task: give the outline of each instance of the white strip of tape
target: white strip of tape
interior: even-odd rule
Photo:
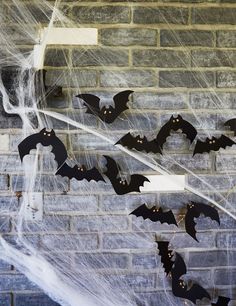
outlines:
[[[149,180],[151,182],[146,182],[144,183],[144,187],[140,187],[140,191],[142,192],[146,192],[165,191],[184,191],[185,187],[185,175],[151,175],[147,176],[145,175]]]

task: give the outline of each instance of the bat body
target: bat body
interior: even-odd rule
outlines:
[[[216,303],[212,303],[212,306],[228,306],[229,302],[230,302],[230,298],[225,297],[221,296],[219,296],[217,301]]]
[[[200,203],[193,202],[189,202],[191,203],[187,205],[187,211],[185,217],[185,227],[186,231],[191,237],[197,241],[199,240],[196,237],[196,232],[195,228],[196,222],[195,224],[194,218],[198,218],[202,213],[205,217],[209,217],[213,220],[214,220],[220,224],[220,221],[218,211],[214,208],[208,205]]]
[[[162,150],[163,145],[166,141],[167,137],[171,135],[170,134],[171,130],[175,131],[180,130],[182,130],[182,133],[186,134],[186,137],[190,140],[191,144],[195,138],[197,134],[197,132],[195,128],[187,121],[182,118],[182,116],[178,115],[175,119],[173,115],[172,115],[168,122],[162,126],[156,138],[156,141]]]
[[[136,191],[136,192],[140,192],[140,187],[143,186],[145,181],[149,182],[149,181],[145,176],[137,174],[134,174],[130,176],[130,180],[129,184],[126,180],[123,180],[119,177],[117,177],[119,173],[119,167],[115,160],[108,156],[104,156],[107,162],[106,167],[107,167],[107,171],[103,173],[108,177],[114,189],[117,194],[121,195]]]
[[[18,146],[18,150],[20,155],[21,161],[22,161],[25,155],[29,154],[32,149],[36,149],[37,144],[39,144],[39,143],[44,146],[52,146],[52,150],[51,152],[55,155],[55,159],[58,165],[58,168],[61,167],[67,158],[67,152],[65,147],[61,140],[57,137],[53,129],[49,132],[47,132],[45,128],[38,133],[33,134],[25,138]]]
[[[161,258],[161,262],[163,263],[164,270],[166,274],[166,276],[168,276],[172,269],[172,267],[174,263],[174,261],[172,261],[173,256],[173,251],[168,249],[169,243],[168,241],[156,241],[156,242],[158,245],[159,254]]]
[[[83,164],[80,168],[78,165],[73,166],[75,167],[71,167],[66,163],[64,163],[60,169],[56,172],[56,175],[60,175],[63,177],[67,177],[70,179],[74,178],[77,180],[81,180],[85,179],[88,181],[89,181],[93,180],[97,182],[100,181],[105,181],[104,179],[98,170],[94,167],[88,170],[87,170],[85,166]]]
[[[140,216],[143,217],[144,220],[148,219],[154,222],[156,222],[158,221],[162,223],[175,224],[177,227],[177,223],[174,216],[172,211],[170,210],[166,212],[163,212],[162,207],[158,208],[155,206],[151,207],[153,208],[148,208],[146,204],[143,204],[130,213],[138,217]]]
[[[77,97],[85,101],[84,105],[88,108],[87,109],[86,113],[92,114],[97,116],[103,121],[107,123],[111,123],[124,111],[128,109],[128,108],[127,104],[129,100],[129,95],[134,92],[132,91],[128,90],[120,92],[113,97],[115,107],[114,107],[110,105],[108,108],[104,106],[100,110],[100,98],[94,95],[90,94],[80,94],[75,97]]]
[[[221,148],[225,149],[228,146],[232,146],[236,143],[229,138],[224,135],[221,135],[219,138],[213,137],[211,139],[207,138],[206,139],[204,142],[199,140],[198,139],[194,150],[193,156],[198,153],[201,154],[205,152],[209,153],[211,151],[217,151]]]
[[[148,153],[150,152],[155,153],[161,153],[161,149],[158,144],[156,140],[148,141],[146,137],[140,137],[139,135],[135,137],[134,137],[129,133],[128,133],[122,137],[116,144],[120,144],[130,149],[135,149],[138,151],[144,151]]]
[[[235,132],[234,133],[234,136],[236,136],[236,118],[232,119],[231,119],[224,123],[224,126],[229,126],[231,131]]]
[[[197,284],[193,284],[188,290],[188,286],[180,277],[183,275],[187,273],[187,271],[185,263],[182,257],[177,253],[175,253],[175,260],[171,271],[172,281],[172,291],[175,296],[189,300],[195,304],[197,300],[203,300],[201,299],[206,298],[210,299],[210,295],[208,293],[204,288]]]

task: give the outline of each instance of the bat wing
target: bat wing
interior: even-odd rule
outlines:
[[[105,156],[104,154],[104,158],[105,158],[107,163],[106,164],[107,171],[103,173],[111,180],[111,183],[117,176],[119,172],[119,168],[117,164],[114,159],[108,156]]]
[[[85,101],[84,105],[87,107],[86,113],[87,113],[99,116],[100,114],[100,107],[99,102],[100,104],[100,98],[94,95],[90,94],[80,94],[75,97],[77,97]]]
[[[234,145],[235,144],[236,144],[234,141],[224,135],[221,135],[219,139],[215,140],[217,141],[218,149],[223,148],[225,149],[227,146],[231,146],[230,147]]]
[[[55,155],[55,159],[58,165],[58,169],[64,163],[67,158],[67,151],[64,145],[60,139],[56,136],[52,138],[52,144],[51,142],[52,150],[51,152]]]
[[[162,149],[164,144],[165,143],[168,136],[170,136],[171,126],[171,124],[169,120],[167,123],[162,126],[155,140],[160,148]]]
[[[61,175],[63,177],[69,177],[67,178],[71,179],[75,177],[75,169],[71,167],[66,163],[64,163],[58,170],[56,173],[56,175]]]
[[[194,220],[195,214],[195,210],[192,208],[191,210],[188,205],[187,210],[185,217],[185,228],[187,233],[194,239],[198,242],[199,242],[197,238],[196,237],[196,228],[195,230],[196,222]]]
[[[136,142],[135,137],[132,136],[131,133],[127,133],[127,134],[123,136],[120,140],[117,141],[119,142],[114,143],[116,144],[114,145],[119,144],[126,147],[130,149],[136,148]]]
[[[201,213],[204,214],[205,217],[209,217],[213,220],[217,222],[220,226],[220,220],[218,212],[215,208],[209,205],[208,205],[202,203],[198,203],[192,202],[193,205],[195,205],[195,209],[197,212],[197,216],[194,217],[199,217]]]
[[[197,142],[194,149],[193,156],[198,153],[201,154],[205,152],[209,153],[210,152],[210,148],[208,144],[208,143],[200,141],[201,140],[197,140]]]
[[[230,302],[230,298],[225,297],[221,296],[219,296],[217,301],[216,303],[212,303],[212,306],[228,306],[229,302]]]
[[[224,123],[224,126],[229,126],[231,131],[235,132],[234,133],[234,136],[236,136],[236,118],[232,119],[231,119]]]
[[[128,186],[127,187],[128,192],[132,192],[135,191],[140,192],[140,187],[143,186],[145,181],[150,182],[149,179],[142,175],[136,174],[134,174],[130,176],[130,182]]]
[[[133,91],[127,90],[125,91],[123,91],[115,95],[113,98],[115,106],[116,116],[117,117],[124,111],[130,108],[127,105],[127,104],[129,100],[129,95],[134,92]]]
[[[187,137],[190,141],[192,143],[195,138],[197,134],[197,130],[187,121],[186,120],[182,120],[182,131]]]
[[[187,269],[184,261],[182,257],[179,253],[175,252],[175,258],[173,267],[171,271],[172,278],[173,282],[175,280],[179,280],[181,276],[187,273]]]
[[[84,180],[85,178],[88,182],[89,181],[93,180],[97,182],[99,181],[103,181],[105,182],[104,178],[102,176],[96,167],[92,167],[94,168],[87,170],[84,174]]]
[[[171,272],[172,267],[174,263],[175,262],[171,260],[173,257],[172,250],[168,250],[169,242],[165,241],[156,241],[158,245],[159,254],[161,258],[161,261],[163,265],[166,276]]]
[[[41,142],[41,138],[40,133],[36,133],[27,137],[18,145],[18,149],[21,161],[23,160],[24,156],[29,154],[32,149],[36,149],[37,145],[37,144]]]
[[[203,300],[201,299],[206,298],[210,300],[211,298],[208,292],[201,286],[197,284],[193,284],[191,288],[190,289],[186,291],[186,296],[182,296],[185,298],[191,301],[192,301],[195,305],[197,300]]]
[[[158,210],[154,205],[152,208],[148,208],[146,204],[143,204],[129,214],[132,214],[138,217],[140,216],[143,217],[144,220],[149,219],[154,222],[156,222],[158,221],[162,223],[174,224],[177,225],[175,218],[171,210],[164,213],[161,207]]]

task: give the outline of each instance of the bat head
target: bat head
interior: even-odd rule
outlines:
[[[123,179],[120,178],[119,183],[121,186],[128,186],[128,184],[127,180]]]
[[[192,202],[191,202],[188,204],[187,205],[188,210],[191,209],[195,208],[194,207],[194,203]]]
[[[172,129],[175,131],[176,131],[181,128],[182,123],[183,119],[180,115],[177,115],[177,117],[175,117],[172,115],[170,119],[172,125]]]
[[[102,119],[106,122],[110,122],[111,119],[112,121],[114,114],[114,108],[111,106],[107,107],[105,106],[103,107],[102,107],[101,111],[101,115]]]
[[[42,145],[47,146],[51,145],[52,143],[52,137],[55,137],[55,133],[53,129],[50,132],[45,129],[47,128],[45,128],[40,131],[41,141]]]
[[[77,170],[78,171],[82,172],[86,172],[87,168],[86,170],[86,166],[82,165],[81,166],[77,165],[75,165],[75,166]]]

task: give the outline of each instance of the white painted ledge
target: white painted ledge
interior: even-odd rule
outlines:
[[[140,191],[143,192],[153,192],[158,191],[156,192],[163,191],[184,191],[185,189],[185,176],[183,175],[152,175],[146,176],[146,175],[144,176],[148,178],[150,182],[145,182],[143,187],[140,187]]]

